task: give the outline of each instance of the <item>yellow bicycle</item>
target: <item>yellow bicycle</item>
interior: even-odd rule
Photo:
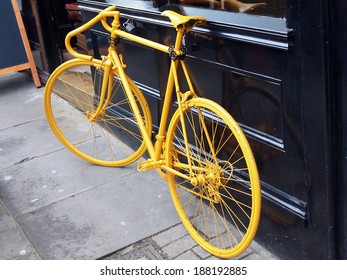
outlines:
[[[48,122],[58,139],[72,152],[79,157],[92,163],[104,166],[124,166],[136,161],[147,151],[150,158],[138,164],[138,171],[156,169],[168,182],[174,205],[185,227],[198,244],[213,255],[223,258],[230,258],[239,255],[250,245],[257,231],[260,216],[261,202],[261,193],[257,167],[250,147],[245,136],[237,123],[224,108],[212,101],[198,96],[194,89],[184,59],[183,35],[199,24],[203,24],[207,21],[201,16],[184,16],[171,11],[165,11],[161,14],[168,17],[177,31],[177,37],[173,46],[167,46],[127,32],[121,28],[120,15],[115,6],[111,6],[83,25],[68,34],[65,41],[67,49],[75,58],[62,64],[52,73],[45,86],[44,107]],[[166,53],[171,57],[171,63],[158,133],[152,142],[152,119],[150,109],[140,89],[125,73],[126,66],[122,56],[117,51],[117,44],[120,38],[132,41]],[[88,55],[77,53],[71,46],[70,39],[100,21],[104,27],[110,34],[110,42],[107,55],[98,60]],[[189,90],[182,93],[180,87],[178,69],[182,72]],[[177,108],[173,115],[169,114],[174,93],[177,97],[173,104]],[[112,19],[112,25],[108,23],[107,19]]]

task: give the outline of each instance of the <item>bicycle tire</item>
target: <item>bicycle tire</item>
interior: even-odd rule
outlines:
[[[113,77],[112,98],[103,112],[97,119],[91,120],[90,116],[95,112],[100,100],[100,92],[104,70],[103,63],[98,60],[88,61],[80,59],[74,59],[64,63],[53,72],[46,84],[44,96],[44,106],[46,117],[51,128],[61,143],[77,156],[91,163],[104,166],[125,166],[135,161],[143,155],[146,149],[145,145],[118,74],[116,70],[110,70]],[[142,93],[131,79],[126,77],[142,115],[146,130],[150,133],[152,126],[151,114],[147,103]]]
[[[167,178],[174,205],[181,220],[187,230],[196,242],[211,254],[221,258],[232,258],[242,253],[250,244],[254,238],[259,224],[261,205],[261,194],[259,178],[255,160],[248,142],[240,127],[227,111],[215,102],[202,98],[192,98],[183,107],[183,113],[178,109],[173,116],[168,128],[167,139],[166,156],[168,167],[174,169],[176,174],[168,171]],[[185,138],[185,132],[189,143],[187,148]],[[185,125],[182,125],[181,116],[182,114]],[[182,173],[183,177],[178,176],[177,172]],[[192,169],[188,168],[190,160]]]

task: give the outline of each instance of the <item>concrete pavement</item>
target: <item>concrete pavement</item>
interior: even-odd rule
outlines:
[[[0,259],[189,259],[215,259],[197,245],[182,226],[172,203],[167,185],[155,171],[137,173],[136,163],[124,168],[109,168],[92,165],[74,156],[55,138],[46,121],[43,109],[43,88],[37,89],[26,73],[16,73],[8,75],[0,76],[0,231]],[[254,241],[250,247],[238,259],[275,259],[277,258]]]

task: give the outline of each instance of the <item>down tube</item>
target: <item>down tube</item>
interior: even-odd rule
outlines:
[[[117,67],[118,71],[120,77],[130,103],[132,109],[139,127],[141,133],[146,144],[147,149],[150,156],[152,159],[154,156],[154,147],[151,140],[151,136],[147,133],[143,119],[139,109],[136,103],[136,101],[133,95],[129,85],[127,81],[127,77],[126,76],[119,58],[118,55],[115,50],[111,50],[110,52],[111,56]]]

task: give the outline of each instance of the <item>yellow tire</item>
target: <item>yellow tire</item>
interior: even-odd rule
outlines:
[[[122,166],[132,163],[142,156],[146,149],[143,139],[116,70],[111,71],[112,88],[110,101],[100,100],[100,92],[104,70],[103,64],[96,59],[92,62],[79,59],[74,59],[64,63],[53,72],[46,84],[44,96],[44,105],[46,117],[51,128],[61,143],[77,156],[91,163],[104,166]],[[147,130],[150,134],[152,127],[151,114],[147,103],[142,93],[131,79],[127,77],[131,89],[141,113]],[[92,118],[100,101],[104,102],[105,106],[96,118]]]
[[[167,165],[176,171],[167,173],[167,177],[173,202],[180,218],[186,229],[197,243],[210,253],[221,258],[232,258],[242,253],[250,244],[254,238],[258,227],[261,209],[261,191],[257,168],[251,149],[247,140],[236,121],[221,106],[214,102],[203,98],[193,98],[184,104],[183,114],[178,109],[175,113],[168,128],[166,154]],[[179,172],[182,176],[177,175]]]

